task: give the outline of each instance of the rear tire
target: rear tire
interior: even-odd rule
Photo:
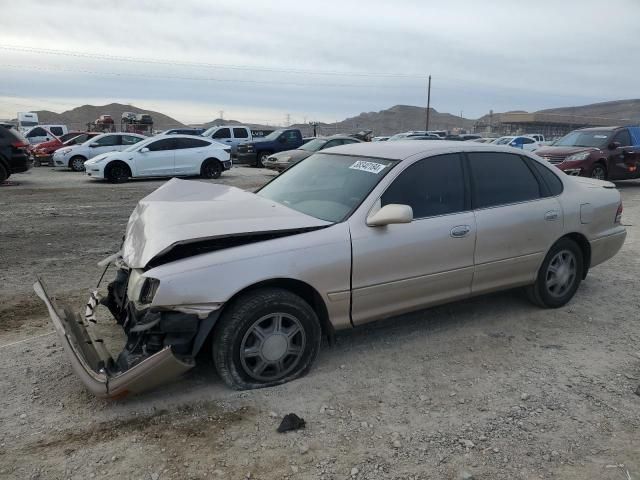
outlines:
[[[208,159],[203,162],[201,167],[201,171],[200,176],[203,178],[212,179],[216,179],[220,177],[222,173],[223,169],[222,165],[220,161],[216,159]]]
[[[275,288],[265,288],[243,294],[225,309],[213,332],[212,348],[215,367],[220,376],[229,387],[240,390],[262,388],[281,384],[302,376],[309,371],[318,353],[321,342],[321,327],[316,313],[303,299],[287,290]]]
[[[128,166],[124,162],[119,161],[108,164],[105,168],[105,177],[109,182],[114,183],[123,183],[127,181],[131,175],[131,172]]]
[[[85,170],[84,165],[87,159],[81,156],[73,156],[69,161],[69,168],[74,171],[76,172],[80,172]]]
[[[601,163],[596,163],[591,171],[591,175],[590,173],[591,178],[593,178],[601,180],[607,180],[607,171],[606,166]]]
[[[539,270],[536,281],[533,285],[525,288],[531,302],[543,308],[558,308],[563,306],[571,300],[578,288],[582,279],[584,266],[582,250],[575,242],[567,238],[562,238],[553,245],[547,254]]]
[[[2,183],[8,179],[10,175],[10,174],[7,168],[1,163],[0,164],[0,183]]]

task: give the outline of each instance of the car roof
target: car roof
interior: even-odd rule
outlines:
[[[430,142],[406,141],[400,140],[392,142],[363,142],[334,147],[326,150],[327,154],[349,155],[396,160],[404,160],[417,155],[429,156],[446,153],[500,151],[522,154],[523,150],[499,145],[470,142],[449,141],[445,140],[435,142]]]
[[[578,129],[581,131],[611,131],[624,127],[618,126],[604,126],[602,127],[593,127]]]

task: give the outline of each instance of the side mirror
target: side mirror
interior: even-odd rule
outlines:
[[[93,143],[88,146],[91,148],[95,148],[99,146],[98,144],[94,143]]]
[[[611,150],[615,150],[621,147],[621,143],[616,141],[613,141],[615,142],[611,142],[608,146],[608,149]]]
[[[140,153],[146,153],[150,151],[149,148],[145,147],[144,147],[140,149]]]
[[[375,213],[371,215],[367,218],[367,225],[372,227],[379,226],[384,226],[392,224],[396,224],[411,223],[413,220],[413,211],[411,207],[407,205],[397,204],[387,204]]]

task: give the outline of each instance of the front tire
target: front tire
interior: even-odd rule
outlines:
[[[85,158],[81,156],[74,156],[76,157],[72,157],[69,161],[69,168],[72,170],[76,172],[81,172],[85,170],[84,163],[86,162],[86,158]]]
[[[316,313],[302,298],[286,290],[275,288],[265,288],[246,293],[226,308],[214,330],[212,345],[214,362],[217,372],[226,384],[232,388],[240,390],[261,388],[282,384],[306,374],[311,367],[319,351],[321,340],[321,327]]]
[[[602,180],[607,180],[607,170],[605,166],[601,163],[596,163],[593,168],[591,172],[591,178]]]
[[[271,154],[271,152],[259,152],[257,153],[256,162],[256,166],[261,168],[265,168],[265,163],[268,158]]]
[[[130,171],[128,166],[122,162],[117,161],[106,166],[105,169],[105,177],[109,182],[114,183],[123,183],[127,181],[131,175],[131,171]]]
[[[222,173],[223,169],[222,165],[220,161],[216,159],[208,159],[203,162],[201,168],[201,172],[200,176],[203,178],[212,179],[216,179],[220,177]]]
[[[544,308],[558,308],[563,306],[571,300],[578,288],[582,280],[584,267],[582,250],[575,242],[567,238],[562,238],[552,246],[541,266],[535,284],[526,288],[529,299],[535,304]]]

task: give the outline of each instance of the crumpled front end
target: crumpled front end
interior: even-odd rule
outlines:
[[[195,366],[195,355],[201,347],[217,318],[217,312],[202,315],[171,311],[136,310],[132,302],[127,301],[126,288],[129,276],[126,270],[119,269],[115,280],[109,286],[109,296],[100,300],[95,292],[90,296],[84,316],[66,307],[61,309],[51,297],[43,280],[39,279],[34,285],[34,290],[47,306],[51,320],[75,371],[87,388],[99,398],[117,398],[151,389],[180,375]],[[105,347],[103,340],[95,335],[92,325],[95,321],[95,310],[101,304],[107,306],[127,335],[127,341],[121,353],[114,359]]]

